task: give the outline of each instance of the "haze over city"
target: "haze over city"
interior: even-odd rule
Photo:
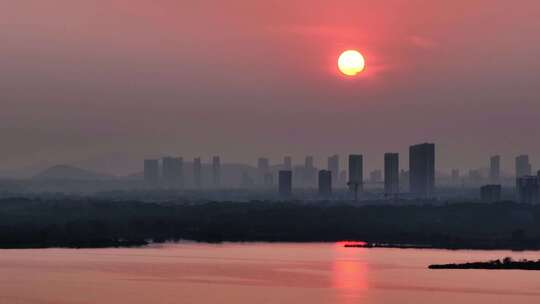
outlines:
[[[105,173],[123,175],[141,171],[141,158],[175,154],[190,159],[201,155],[205,160],[218,153],[224,162],[255,164],[258,156],[268,157],[275,163],[287,154],[300,161],[307,155],[314,155],[317,165],[323,166],[327,156],[336,154],[363,153],[367,170],[382,168],[384,151],[405,152],[410,144],[428,141],[437,142],[437,168],[443,171],[488,166],[487,156],[501,154],[503,171],[513,172],[515,155],[530,154],[532,163],[539,164],[540,144],[536,137],[537,114],[540,110],[538,81],[540,42],[537,38],[540,10],[538,1],[383,1],[263,1],[123,1],[55,1],[55,5],[35,0],[0,3],[2,48],[0,52],[2,103],[5,109],[0,115],[3,146],[0,152],[0,171],[15,174],[28,168],[43,168],[57,164],[74,164]],[[337,71],[336,60],[341,50],[359,49],[366,58],[366,70],[358,77],[348,80]]]
[[[540,1],[468,0],[440,1],[418,0],[191,0],[18,0],[0,2],[0,192],[0,303],[122,304],[211,303],[320,304],[434,304],[527,304],[540,302],[540,147],[538,121],[540,110]]]

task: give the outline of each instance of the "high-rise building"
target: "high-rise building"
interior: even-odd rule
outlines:
[[[253,180],[247,172],[243,171],[242,174],[241,179],[241,183],[242,187],[247,188],[252,188],[254,184],[254,182]]]
[[[220,157],[218,156],[214,156],[212,160],[212,174],[213,186],[217,188],[221,186],[221,166]]]
[[[410,146],[409,150],[410,182],[410,192],[418,197],[429,198],[434,195],[435,181],[435,144],[431,143],[424,143],[421,144]]]
[[[323,196],[327,196],[331,195],[332,191],[332,172],[328,170],[320,170],[318,174],[318,186],[319,194]]]
[[[286,197],[290,196],[292,193],[292,171],[288,170],[280,170],[278,176],[279,190],[279,194]]]
[[[385,196],[391,196],[395,195],[399,193],[399,153],[385,153],[384,158],[384,182]]]
[[[166,187],[173,188],[179,188],[183,187],[183,158],[179,157],[163,157],[162,160],[162,177],[163,183]]]
[[[304,173],[304,185],[310,187],[314,186],[316,181],[316,170],[314,166],[314,161],[313,156],[306,156],[305,160]]]
[[[490,182],[494,184],[495,184],[499,183],[500,177],[500,157],[499,155],[495,155],[490,158]]]
[[[332,176],[336,183],[338,180],[338,179],[340,171],[339,159],[339,155],[334,155],[329,157],[328,156],[327,165],[327,170],[332,172]]]
[[[501,195],[502,189],[501,185],[485,185],[480,188],[481,201],[490,203],[493,202],[497,202],[501,200]]]
[[[283,166],[284,170],[288,170],[291,171],[292,169],[292,158],[290,156],[286,156],[285,155],[284,160]]]
[[[531,175],[531,165],[529,161],[529,156],[527,155],[521,155],[516,157],[515,162],[515,168],[516,178],[518,178]]]
[[[266,183],[266,176],[269,172],[270,168],[270,163],[268,158],[259,158],[257,162],[257,183],[260,185],[265,185]]]
[[[297,165],[292,168],[293,183],[299,187],[303,187],[304,185],[305,171],[305,167],[302,165]]]
[[[400,181],[400,189],[403,191],[409,191],[410,181],[410,175],[408,170],[402,170],[404,169],[400,170],[399,183]]]
[[[144,180],[147,184],[156,185],[158,184],[159,180],[159,176],[160,172],[159,167],[159,160],[155,159],[145,159],[144,162]]]
[[[521,203],[526,203],[533,204],[540,203],[540,182],[537,176],[524,176],[517,178],[517,189],[518,201]]]
[[[203,184],[202,180],[202,165],[201,158],[199,157],[195,158],[194,157],[193,166],[193,172],[194,186],[197,188],[202,188]]]
[[[264,175],[263,185],[268,188],[272,188],[274,185],[274,177],[273,173],[269,172]]]
[[[342,186],[347,184],[347,171],[345,170],[341,170],[340,174],[339,175],[339,185]]]
[[[354,154],[349,156],[349,161],[348,165],[349,173],[349,178],[348,182],[350,190],[357,190],[361,192],[363,191],[363,156]]]

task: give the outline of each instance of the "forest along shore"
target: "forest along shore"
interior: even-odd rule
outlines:
[[[64,247],[80,248],[141,246],[152,243],[186,240],[215,243],[220,242],[336,242],[346,240],[364,241],[374,247],[472,249],[540,250],[540,205],[530,205],[507,202],[490,204],[476,203],[463,203],[434,205],[406,202],[402,205],[381,205],[381,201],[368,205],[358,205],[343,203],[326,204],[322,203],[272,202],[268,201],[195,203],[183,200],[162,202],[120,201],[90,198],[74,199],[65,198],[49,199],[6,198],[0,200],[0,248],[31,248]]]
[[[457,264],[441,264],[439,265],[435,264],[428,267],[430,269],[476,269],[499,270],[540,270],[540,260],[535,261],[529,260],[525,260],[515,261],[508,257],[501,260],[494,260],[486,262],[476,262]]]

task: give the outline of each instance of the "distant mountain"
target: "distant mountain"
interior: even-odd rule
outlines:
[[[108,180],[116,178],[112,175],[102,174],[72,166],[66,165],[57,165],[42,171],[34,176],[33,179],[42,180],[101,180]]]
[[[19,167],[6,168],[2,168],[2,170],[0,173],[0,178],[13,179],[27,179],[31,178],[40,172],[53,165],[53,164],[47,161],[42,161],[34,163]]]
[[[227,163],[223,163],[221,167],[221,186],[226,187],[238,187],[242,182],[242,177],[243,173],[247,173],[252,177],[256,177],[257,171],[255,167],[243,164]],[[193,162],[184,161],[183,166],[185,184],[187,187],[194,185],[193,174]],[[212,164],[208,163],[202,163],[202,180],[204,185],[208,186],[212,185]],[[138,171],[118,178],[124,180],[143,180],[144,176],[144,171]]]

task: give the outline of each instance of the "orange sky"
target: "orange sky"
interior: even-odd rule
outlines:
[[[330,154],[365,153],[369,168],[382,166],[382,153],[389,151],[405,152],[408,144],[434,140],[439,146],[439,167],[444,168],[486,166],[488,154],[501,153],[508,169],[512,167],[511,158],[518,153],[531,153],[533,165],[540,166],[540,144],[536,132],[540,107],[538,81],[540,74],[539,52],[540,2],[531,0],[513,1],[494,0],[428,1],[368,0],[344,1],[259,1],[243,0],[219,1],[59,0],[54,1],[22,0],[3,2],[0,6],[0,68],[0,88],[5,111],[1,111],[3,147],[0,152],[0,167],[16,167],[43,161],[74,162],[90,158],[109,158],[128,149],[133,158],[171,153],[181,154],[188,158],[219,153],[229,160],[254,162],[257,156],[269,156],[275,163],[284,154],[291,154],[298,160],[306,154],[313,154],[321,160]],[[367,59],[367,70],[360,78],[344,80],[337,72],[336,63],[339,52],[349,48],[360,49]]]

